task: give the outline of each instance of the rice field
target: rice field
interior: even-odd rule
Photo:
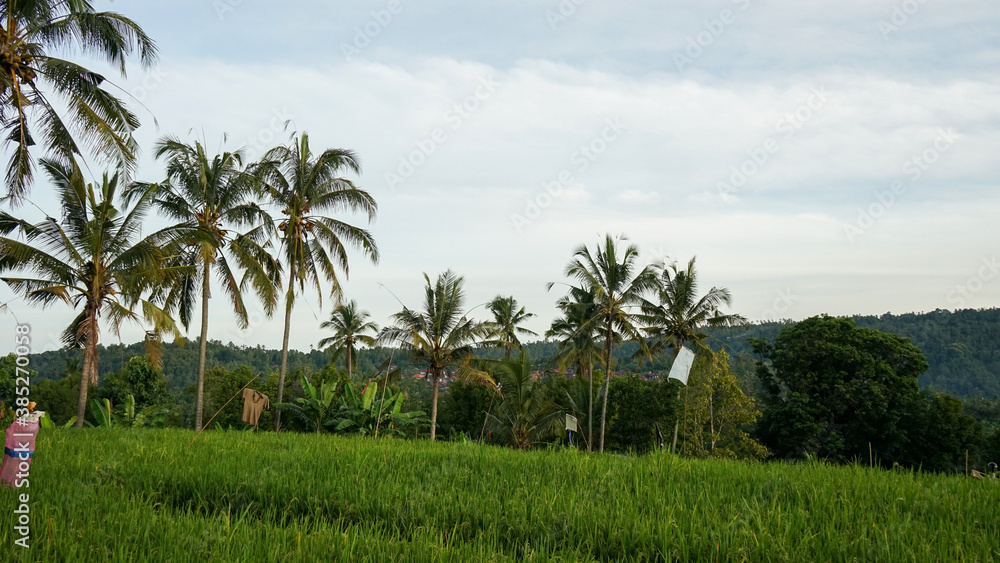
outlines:
[[[959,477],[808,464],[746,464],[735,462],[685,460],[659,454],[636,458],[558,450],[523,453],[472,445],[271,433],[207,432],[188,450],[193,433],[181,430],[61,429],[42,431],[28,489],[0,491],[2,561],[20,561],[602,561],[1000,561],[1000,483]],[[30,492],[30,549],[17,547],[12,525],[17,493]]]

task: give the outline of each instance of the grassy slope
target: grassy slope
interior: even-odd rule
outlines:
[[[7,560],[43,561],[167,561],[488,560],[788,560],[983,561],[1000,559],[1000,484],[938,475],[895,474],[862,468],[676,460],[660,454],[643,457],[589,456],[569,451],[520,453],[467,445],[284,434],[206,433],[188,450],[192,433],[178,430],[135,431],[90,429],[43,431],[31,477],[33,546],[29,552],[13,546],[12,525],[0,525],[0,538]],[[12,514],[14,491],[0,492],[0,514]]]

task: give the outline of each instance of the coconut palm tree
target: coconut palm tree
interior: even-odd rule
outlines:
[[[698,279],[694,256],[682,270],[676,262],[665,267],[660,271],[654,291],[654,300],[643,298],[640,302],[641,312],[638,317],[649,340],[648,345],[650,354],[656,354],[668,346],[672,348],[674,359],[684,344],[703,346],[708,335],[702,330],[707,327],[727,327],[747,324],[747,318],[737,314],[724,314],[720,308],[731,306],[731,295],[728,289],[713,287],[704,295],[698,296]]]
[[[273,229],[271,218],[253,199],[256,194],[254,178],[242,170],[242,154],[238,151],[209,157],[201,143],[185,144],[173,136],[160,138],[154,149],[156,157],[165,159],[167,179],[158,184],[134,183],[127,191],[129,198],[151,192],[154,205],[168,218],[197,232],[197,236],[187,242],[181,261],[189,268],[169,294],[168,303],[178,308],[180,320],[187,330],[200,295],[201,319],[196,397],[195,428],[201,430],[203,417],[204,381],[208,337],[210,286],[212,274],[216,273],[234,311],[240,329],[248,327],[248,314],[242,291],[249,286],[261,298],[267,316],[272,314],[277,303],[280,284],[280,264],[268,252],[266,247]],[[244,234],[232,229],[249,228]]]
[[[712,287],[705,295],[699,297],[697,275],[695,268],[695,257],[691,258],[686,269],[680,269],[676,262],[661,269],[655,288],[655,302],[644,298],[640,302],[641,313],[638,318],[644,325],[643,330],[650,339],[648,346],[650,356],[669,346],[673,349],[673,358],[676,359],[682,346],[688,342],[707,349],[705,342],[707,335],[702,329],[708,327],[736,326],[747,323],[745,317],[735,314],[723,314],[720,309],[731,304],[731,295],[728,289]],[[675,423],[671,452],[675,449],[679,425]]]
[[[322,293],[321,280],[329,282],[331,296],[339,300],[343,288],[335,270],[339,268],[346,276],[350,273],[346,245],[358,248],[374,263],[378,263],[379,251],[370,231],[349,224],[325,214],[341,211],[366,213],[370,223],[377,215],[377,204],[372,196],[339,175],[344,171],[360,173],[360,163],[354,152],[343,149],[328,149],[317,155],[311,151],[308,134],[294,135],[290,146],[279,146],[267,152],[256,168],[256,174],[265,187],[272,203],[281,209],[282,221],[278,226],[280,242],[279,254],[289,275],[285,295],[285,317],[277,402],[282,402],[287,365],[288,347],[292,310],[297,296],[296,291],[304,292],[307,283],[315,287],[321,305]],[[275,431],[280,429],[280,410],[275,416]]]
[[[119,175],[105,176],[100,187],[85,183],[79,167],[42,158],[41,165],[51,179],[60,197],[62,207],[61,220],[49,217],[35,225],[0,211],[0,272],[26,272],[37,277],[2,277],[14,291],[23,292],[27,302],[45,307],[59,300],[82,310],[62,335],[66,345],[85,349],[76,425],[82,428],[87,402],[88,385],[98,383],[98,344],[101,320],[108,322],[116,335],[127,320],[141,325],[143,320],[153,325],[153,337],[170,331],[179,338],[178,330],[170,316],[147,296],[160,294],[160,284],[170,284],[184,269],[172,266],[172,253],[182,239],[190,234],[184,227],[172,226],[137,240],[144,221],[152,205],[152,195],[140,196],[131,209],[119,209],[114,205],[119,185]],[[15,231],[23,237],[23,241],[5,237]]]
[[[634,318],[631,309],[641,302],[642,295],[655,287],[656,279],[654,269],[649,266],[639,270],[636,263],[639,256],[638,247],[630,244],[622,251],[617,247],[628,240],[624,235],[617,238],[607,235],[593,254],[585,244],[575,251],[573,260],[565,268],[565,276],[578,280],[584,289],[593,292],[597,306],[596,314],[588,324],[600,330],[603,346],[606,389],[609,388],[612,371],[612,354],[615,341],[623,337],[629,339],[639,341],[641,346],[645,346],[638,329],[633,322]],[[604,392],[600,430],[599,451],[603,452],[606,421],[608,392]],[[549,289],[555,284],[549,283]]]
[[[353,358],[355,347],[358,343],[370,346],[375,344],[375,337],[368,333],[377,333],[379,329],[377,324],[371,321],[369,311],[359,310],[356,300],[352,300],[344,304],[337,306],[332,312],[329,320],[322,323],[319,328],[334,330],[334,335],[323,339],[317,344],[321,347],[332,347],[345,350],[345,362],[349,379],[352,375]]]
[[[553,321],[551,327],[545,334],[546,339],[554,338],[558,340],[558,349],[553,361],[560,370],[564,370],[571,365],[575,365],[577,378],[587,378],[589,389],[587,404],[588,413],[587,420],[588,427],[587,440],[588,452],[593,448],[593,363],[601,361],[601,350],[595,341],[597,326],[592,320],[597,316],[597,306],[594,293],[583,288],[571,286],[569,293],[557,301],[557,306],[563,315]]]
[[[427,374],[433,385],[432,398],[430,439],[435,440],[440,380],[447,370],[467,365],[472,356],[472,345],[488,335],[488,327],[469,318],[463,310],[464,298],[464,278],[449,270],[438,276],[433,285],[425,272],[425,296],[422,311],[406,308],[392,316],[393,326],[385,327],[378,338],[381,342],[397,344],[411,353],[416,361],[427,364]]]
[[[135,168],[137,147],[131,132],[139,126],[138,118],[126,108],[123,102],[103,88],[105,77],[73,62],[53,56],[54,52],[74,52],[108,62],[124,77],[126,58],[136,51],[143,68],[150,68],[158,58],[155,44],[135,22],[117,13],[95,11],[89,1],[25,0],[0,0],[0,125],[6,145],[14,145],[6,172],[7,195],[15,205],[26,197],[35,171],[30,148],[40,141],[49,156],[66,160],[81,154],[81,146],[126,174]],[[50,94],[56,94],[66,111],[59,112]]]
[[[490,362],[490,370],[494,375],[499,400],[495,409],[491,409],[487,416],[488,423],[491,427],[497,440],[513,448],[523,450],[544,442],[558,431],[564,420],[564,412],[548,398],[548,391],[543,382],[534,378],[530,359],[525,351],[521,350],[519,357],[515,359],[508,358],[495,362]]]
[[[527,313],[524,307],[518,307],[518,303],[513,296],[506,297],[498,295],[486,305],[495,318],[491,323],[491,328],[494,332],[494,339],[484,344],[490,346],[503,347],[505,352],[504,359],[511,359],[512,349],[522,347],[518,336],[538,336],[538,334],[528,329],[519,326],[528,319],[534,317],[534,313]]]

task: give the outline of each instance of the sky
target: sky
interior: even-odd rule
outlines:
[[[143,124],[135,133],[143,151],[137,179],[161,181],[164,167],[150,155],[153,143],[165,134],[204,142],[217,151],[243,148],[251,158],[287,141],[292,131],[308,131],[313,148],[351,148],[361,157],[363,173],[351,179],[374,196],[380,211],[371,226],[362,215],[337,216],[372,230],[382,257],[376,266],[352,251],[345,297],[356,300],[382,326],[403,306],[420,307],[425,273],[432,278],[450,267],[465,278],[468,310],[485,320],[484,303],[497,295],[512,295],[536,316],[525,326],[542,334],[556,315],[555,302],[564,292],[563,270],[580,244],[593,248],[605,234],[624,235],[641,249],[641,265],[696,259],[702,290],[726,286],[733,294],[732,310],[753,320],[1000,307],[1000,15],[992,2],[965,0],[684,0],[330,1],[178,0],[160,3],[95,1],[97,9],[118,11],[137,21],[158,44],[159,65],[146,72],[133,60],[126,79],[107,74],[129,97]],[[0,285],[0,332],[20,321],[32,324],[35,352],[58,347],[58,334],[75,315],[66,304],[35,310]],[[237,330],[230,307],[217,290],[210,311],[210,339],[280,349],[282,318],[265,319],[258,305],[247,331]],[[318,342],[333,300],[311,293],[295,305],[290,347],[306,351]],[[32,202],[52,215],[59,206],[42,177],[32,190]],[[118,335],[104,329],[102,343],[137,341],[142,328],[131,326]],[[0,337],[0,354],[14,348]],[[91,159],[95,178],[103,170]]]

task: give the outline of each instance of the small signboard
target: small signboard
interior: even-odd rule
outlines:
[[[577,418],[571,415],[567,414],[566,417],[566,430],[569,432],[577,432],[577,425],[578,421]]]

